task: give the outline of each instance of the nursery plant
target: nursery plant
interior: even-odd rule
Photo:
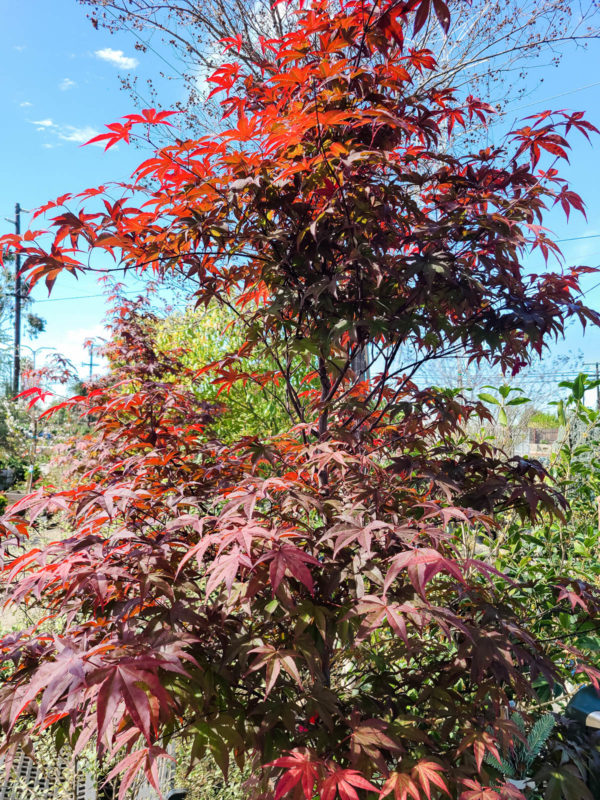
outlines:
[[[514,781],[528,783],[527,779],[531,777],[531,772],[534,762],[546,744],[555,726],[554,716],[550,713],[545,714],[537,719],[528,733],[525,722],[520,713],[516,712],[511,715],[511,721],[515,723],[521,735],[520,738],[514,740],[510,747],[498,757],[488,752],[485,759],[488,764],[497,770],[499,774]]]
[[[568,639],[538,637],[527,596],[487,558],[463,553],[461,531],[492,538],[507,513],[524,526],[545,516],[564,517],[566,501],[535,460],[511,457],[470,435],[469,422],[491,415],[484,403],[418,383],[419,366],[457,353],[514,375],[563,332],[568,319],[598,325],[599,315],[585,306],[578,284],[587,266],[535,272],[523,265],[531,252],[545,260],[559,251],[542,222],[548,205],[583,211],[582,201],[556,171],[569,149],[567,136],[594,132],[580,112],[545,112],[521,123],[502,143],[472,152],[447,147],[448,139],[493,114],[487,101],[411,79],[416,73],[436,75],[432,53],[404,46],[405,33],[435,24],[447,31],[450,14],[444,0],[355,0],[333,4],[315,0],[285,7],[295,22],[286,34],[259,42],[270,57],[248,69],[235,61],[239,37],[223,42],[230,59],[211,76],[223,109],[223,127],[211,137],[168,144],[145,161],[115,201],[115,187],[64,196],[39,210],[52,213],[50,232],[3,237],[4,247],[21,251],[28,279],[52,286],[62,273],[88,270],[90,250],[113,256],[124,273],[184,274],[197,308],[218,304],[232,314],[242,342],[225,355],[194,369],[156,347],[144,307],[119,300],[113,321],[110,378],[85,396],[66,402],[88,410],[93,431],[74,487],[45,487],[12,508],[2,520],[3,578],[9,604],[43,607],[55,630],[32,627],[3,637],[0,719],[8,749],[33,741],[46,729],[77,753],[94,741],[101,759],[114,761],[122,799],[140,770],[156,786],[158,765],[172,739],[186,740],[191,763],[210,753],[226,774],[230,760],[250,770],[247,797],[351,799],[377,794],[401,800],[448,796],[471,800],[521,796],[515,787],[498,785],[483,756],[499,757],[519,736],[518,726],[505,715],[510,703],[536,702],[537,685],[600,677],[592,659]],[[214,433],[223,402],[238,385],[263,387],[289,420],[284,430],[246,434],[226,443]],[[557,572],[548,588],[557,609],[585,621],[599,609],[598,588]],[[97,138],[109,147],[169,127],[169,113],[148,110],[112,124]],[[43,511],[61,511],[68,523],[66,537],[38,550],[27,541]],[[210,376],[219,401],[201,399],[189,385]]]

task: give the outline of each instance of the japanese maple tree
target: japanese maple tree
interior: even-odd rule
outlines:
[[[421,80],[439,88],[461,84],[475,94],[481,87],[501,105],[516,100],[528,90],[528,82],[524,79],[541,59],[557,65],[565,48],[576,42],[580,48],[599,35],[597,4],[589,0],[524,0],[451,0],[447,3],[450,14],[450,25],[446,32],[433,20],[408,36],[411,46],[431,49],[437,61],[436,71],[419,74],[416,69],[411,76],[418,86]],[[94,28],[115,33],[125,30],[134,37],[136,51],[148,52],[150,39],[171,62],[175,59],[180,69],[170,71],[169,80],[178,82],[181,98],[177,104],[185,118],[184,129],[205,132],[214,128],[215,107],[205,102],[207,77],[222,63],[219,41],[227,38],[240,43],[235,58],[259,73],[260,63],[273,52],[261,47],[261,40],[280,35],[294,25],[294,14],[288,14],[285,3],[271,3],[267,0],[188,0],[181,2],[158,0],[80,0]],[[144,104],[135,81],[125,74],[120,81],[135,105]],[[160,97],[160,88],[155,80],[152,95]]]
[[[446,143],[473,120],[485,122],[492,111],[483,100],[411,84],[411,71],[436,72],[431,52],[403,48],[404,34],[435,20],[446,30],[449,20],[444,0],[355,0],[331,6],[321,0],[287,8],[298,20],[289,34],[260,43],[270,58],[251,71],[233,62],[218,68],[212,80],[223,101],[223,130],[211,138],[170,143],[141,165],[117,202],[99,189],[50,203],[52,240],[42,233],[3,237],[5,248],[21,249],[28,278],[52,285],[61,272],[85,272],[90,249],[113,255],[119,269],[161,276],[184,271],[195,305],[222,304],[243,333],[241,347],[194,371],[156,348],[144,309],[121,301],[114,322],[110,379],[70,405],[83,405],[93,424],[73,486],[43,489],[16,505],[2,520],[3,577],[9,603],[44,609],[44,622],[4,637],[0,716],[8,747],[27,742],[48,727],[78,752],[93,740],[101,757],[116,758],[122,797],[140,769],[156,784],[158,762],[173,736],[188,740],[191,761],[209,751],[225,771],[231,758],[255,763],[252,796],[356,799],[371,793],[410,798],[521,796],[515,788],[502,789],[482,758],[519,734],[507,719],[508,704],[535,702],[535,685],[559,683],[574,673],[600,674],[569,642],[536,640],[526,604],[489,559],[465,551],[462,534],[493,535],[499,514],[560,515],[564,502],[538,462],[508,456],[469,435],[469,422],[487,417],[485,406],[419,383],[419,366],[457,352],[515,374],[563,331],[568,318],[598,324],[600,318],[583,304],[578,281],[588,267],[524,269],[559,250],[541,221],[548,204],[583,211],[582,201],[559,176],[555,163],[567,157],[569,133],[595,130],[579,113],[537,114],[498,145],[458,157]],[[223,443],[212,430],[229,390],[238,384],[285,388],[273,393],[290,419],[287,431]],[[558,607],[584,618],[598,610],[598,589],[566,578],[551,583]],[[100,138],[108,147],[169,122],[167,113],[148,110],[111,125]],[[43,549],[27,546],[27,533],[47,510],[63,513],[69,533]],[[188,387],[209,375],[220,391],[217,403],[202,402]]]

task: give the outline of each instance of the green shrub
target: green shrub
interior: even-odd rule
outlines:
[[[511,720],[517,727],[523,737],[522,741],[517,740],[509,747],[500,753],[500,761],[490,751],[486,754],[485,759],[486,763],[493,767],[505,778],[512,778],[521,779],[530,777],[532,766],[547,743],[555,726],[555,720],[553,715],[549,713],[539,717],[530,730],[528,736],[523,718],[519,713],[515,712],[511,715]]]
[[[209,754],[202,756],[191,770],[187,771],[183,765],[187,763],[186,759],[188,755],[181,743],[176,774],[175,784],[187,790],[187,800],[245,800],[248,794],[246,783],[253,781],[251,767],[248,763],[242,770],[235,762],[230,763],[226,778]]]
[[[25,458],[12,455],[1,460],[0,461],[0,469],[12,469],[15,474],[15,484],[24,482],[28,479],[29,471],[29,458],[25,456]],[[39,464],[34,464],[33,475],[33,481],[37,480],[41,475]]]
[[[529,420],[528,425],[530,428],[553,429],[560,427],[560,422],[556,414],[540,411],[536,411]]]

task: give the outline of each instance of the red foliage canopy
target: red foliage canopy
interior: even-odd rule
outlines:
[[[229,128],[208,139],[173,142],[141,165],[119,201],[105,199],[102,210],[71,210],[72,196],[59,198],[49,247],[42,236],[4,237],[5,247],[21,249],[29,277],[52,285],[61,271],[82,272],[91,248],[113,255],[121,270],[185,273],[197,305],[219,302],[234,312],[247,338],[240,350],[204,368],[224,390],[237,381],[285,385],[289,430],[273,438],[250,437],[229,446],[215,440],[210,424],[219,413],[182,386],[183,366],[155,352],[143,308],[122,302],[115,321],[113,381],[72,402],[86,407],[95,429],[78,464],[78,479],[70,489],[42,489],[13,508],[1,523],[4,575],[11,603],[43,607],[51,621],[3,638],[4,678],[0,693],[2,727],[13,745],[49,727],[79,750],[94,737],[100,753],[118,756],[122,795],[140,768],[154,781],[156,763],[171,736],[187,737],[193,759],[209,749],[224,770],[231,755],[266,765],[254,793],[352,800],[372,790],[403,800],[447,793],[493,798],[482,756],[513,733],[503,717],[508,702],[534,695],[533,680],[560,681],[580,656],[564,643],[536,641],[529,629],[526,603],[504,601],[509,582],[488,562],[465,553],[460,532],[493,531],[494,515],[512,508],[524,518],[560,511],[562,503],[537,462],[507,456],[470,437],[469,423],[488,414],[482,405],[413,381],[420,364],[458,352],[515,373],[564,329],[567,318],[600,322],[580,299],[578,280],[586,266],[556,273],[523,269],[525,255],[559,250],[540,223],[548,202],[582,210],[581,200],[559,177],[553,163],[566,156],[571,127],[587,134],[594,128],[577,113],[540,114],[498,146],[461,154],[457,131],[487,121],[492,111],[485,102],[446,91],[411,88],[411,74],[436,70],[430,52],[403,49],[403,30],[421,27],[432,10],[444,27],[449,13],[443,0],[316,2],[284,7],[298,21],[292,33],[265,43],[271,53],[259,78],[233,63],[213,75]],[[71,533],[42,549],[18,549],[44,510],[64,512]],[[108,127],[107,147],[165,119],[149,110]],[[557,604],[575,591],[583,614],[598,607],[597,590],[557,582]],[[263,354],[274,367],[264,374],[252,367]],[[90,204],[98,189],[81,195]]]

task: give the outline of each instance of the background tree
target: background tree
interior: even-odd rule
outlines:
[[[520,797],[482,759],[519,737],[506,712],[511,703],[530,710],[551,687],[599,674],[592,650],[559,636],[538,636],[530,602],[532,590],[499,571],[490,544],[507,515],[517,527],[562,512],[565,503],[536,461],[509,457],[469,435],[469,421],[490,416],[484,405],[449,391],[414,384],[420,366],[457,353],[517,374],[573,319],[598,324],[600,317],[582,303],[578,284],[587,267],[532,274],[521,265],[532,249],[547,257],[558,248],[539,225],[548,203],[581,208],[581,199],[560,179],[555,165],[568,151],[567,134],[594,130],[581,113],[544,113],[512,132],[501,146],[468,152],[448,146],[448,138],[492,113],[487,103],[410,79],[414,71],[436,72],[432,55],[404,44],[423,30],[431,10],[446,29],[449,11],[441,1],[411,0],[408,4],[360,2],[333,8],[321,2],[290,8],[296,23],[268,44],[270,62],[247,71],[238,63],[222,65],[211,79],[223,94],[224,129],[219,135],[168,145],[140,166],[122,201],[74,207],[70,196],[51,204],[53,242],[3,237],[4,246],[22,250],[29,275],[52,286],[61,270],[84,271],[90,247],[119,256],[121,268],[163,275],[183,271],[199,309],[216,302],[234,316],[243,340],[237,349],[195,371],[157,349],[149,319],[138,306],[123,302],[116,310],[111,348],[112,380],[70,405],[82,404],[96,421],[79,482],[66,490],[45,489],[18,504],[2,523],[8,603],[43,606],[63,627],[51,637],[34,627],[0,641],[5,667],[0,695],[0,721],[12,747],[47,728],[77,751],[94,739],[101,758],[116,757],[122,798],[140,768],[153,782],[168,739],[185,736],[192,761],[210,753],[225,772],[231,757],[252,771],[251,796],[355,799],[372,792],[405,796]],[[220,410],[187,388],[206,375],[222,390],[254,382],[283,387],[290,421],[283,432],[223,442],[214,433]],[[538,575],[537,591],[582,624],[599,609],[598,589],[558,571]],[[44,510],[62,510],[72,534],[38,551],[19,547]],[[109,146],[168,121],[168,114],[145,109],[96,138]],[[488,558],[465,551],[466,538],[488,541]],[[372,363],[368,381],[352,367],[361,353]],[[585,799],[580,769],[570,764],[566,773]],[[313,371],[298,386],[295,378],[306,364]]]
[[[411,75],[416,83],[422,80],[438,87],[459,86],[473,93],[482,92],[499,108],[529,90],[526,80],[529,69],[545,57],[557,66],[566,47],[583,46],[587,40],[598,37],[598,7],[590,0],[574,4],[567,0],[473,0],[451,0],[449,29],[445,31],[429,21],[409,40],[417,49],[430,48],[439,68],[424,75],[416,68]],[[272,3],[268,0],[175,0],[166,4],[155,0],[79,0],[87,7],[92,24],[114,31],[129,30],[136,39],[136,48],[143,52],[157,49],[168,58],[162,78],[181,81],[186,89],[178,107],[184,115],[183,130],[210,130],[219,108],[206,102],[210,89],[207,77],[224,62],[219,41],[229,38],[240,42],[238,58],[248,70],[258,72],[262,63],[270,59],[272,51],[259,45],[262,40],[280,36],[295,24],[285,3]],[[140,90],[142,95],[149,94],[153,103],[162,100],[159,76]],[[137,105],[140,101],[136,78],[129,76],[122,80]]]
[[[29,460],[27,455],[31,442],[26,440],[31,434],[31,421],[24,403],[13,402],[14,331],[15,283],[12,269],[13,259],[9,256],[0,270],[0,468],[9,468],[17,480],[22,480]],[[25,331],[33,339],[45,329],[45,321],[30,310],[32,302],[28,295],[27,283],[23,287],[23,303]],[[22,361],[23,368],[27,368],[27,361],[25,357]]]
[[[275,362],[270,358],[259,360],[253,357],[239,361],[250,378],[242,384],[237,382],[229,386],[215,385],[211,374],[195,375],[198,370],[239,350],[244,341],[244,331],[236,324],[236,314],[214,301],[205,308],[190,309],[183,313],[173,313],[155,320],[156,347],[166,358],[170,353],[177,354],[184,366],[191,371],[190,387],[201,400],[223,407],[213,432],[219,439],[228,443],[245,436],[267,436],[282,432],[289,426],[288,400],[282,384],[258,382],[251,377],[255,372],[262,373],[276,368]],[[293,379],[296,391],[307,388],[306,377],[310,371],[310,365],[298,358]],[[183,376],[175,374],[174,379],[180,382]]]

